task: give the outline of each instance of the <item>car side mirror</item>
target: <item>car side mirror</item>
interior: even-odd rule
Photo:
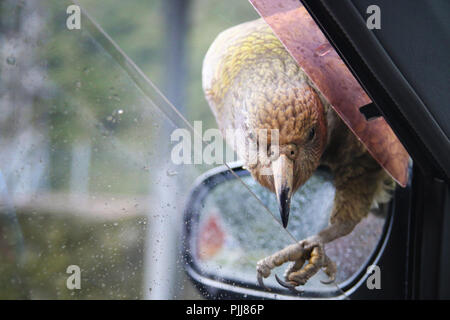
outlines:
[[[332,209],[335,191],[330,173],[321,168],[294,194],[291,203],[291,217],[287,231],[280,224],[275,195],[261,186],[240,165],[235,165],[232,172],[225,167],[212,169],[199,178],[193,188],[184,213],[184,254],[186,272],[203,294],[207,298],[303,298],[345,298],[343,288],[354,282],[372,255],[383,232],[384,218],[371,215],[353,233],[326,246],[327,254],[338,264],[338,273],[335,283],[325,285],[319,281],[328,279],[322,270],[300,288],[303,292],[299,295],[282,287],[274,279],[274,272],[282,277],[286,265],[274,269],[271,276],[264,281],[270,292],[259,286],[256,277],[256,262],[294,243],[292,236],[298,241],[315,234],[327,226],[330,213]],[[258,196],[258,201],[251,192]]]

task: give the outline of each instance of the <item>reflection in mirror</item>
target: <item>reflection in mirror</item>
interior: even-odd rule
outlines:
[[[258,288],[256,278],[256,262],[294,242],[277,219],[272,216],[253,198],[240,181],[230,175],[230,179],[215,184],[208,181],[202,183],[199,188],[206,188],[209,192],[200,192],[202,196],[191,200],[192,207],[187,209],[193,214],[188,241],[193,267],[203,276],[245,287]],[[319,281],[328,279],[321,271],[300,288],[304,291],[304,296],[331,295],[340,291],[337,286],[349,281],[367,262],[377,245],[383,232],[385,216],[372,213],[355,228],[351,234],[326,245],[327,254],[337,263],[338,271],[335,283],[326,285]],[[289,232],[299,241],[315,234],[327,226],[333,203],[335,189],[332,182],[332,177],[327,171],[319,169],[294,196],[291,203],[292,211]],[[241,178],[262,201],[271,212],[278,212],[275,196],[256,182],[251,176],[246,175]],[[267,286],[275,290],[280,289],[273,276],[264,280]],[[273,271],[280,276],[283,276],[285,266],[280,266]]]

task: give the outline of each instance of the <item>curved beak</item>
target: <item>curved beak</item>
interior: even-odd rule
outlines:
[[[282,154],[276,160],[272,162],[272,168],[275,190],[279,207],[282,223],[284,228],[286,228],[288,224],[288,220],[290,211],[290,202],[292,194],[293,184],[293,161],[289,159],[286,155]]]

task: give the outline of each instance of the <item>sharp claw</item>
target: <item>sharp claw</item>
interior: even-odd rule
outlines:
[[[282,286],[294,292],[299,293],[303,293],[303,291],[297,290],[295,285],[291,284],[288,283],[283,281],[275,274],[276,281]]]
[[[283,281],[275,274],[276,281],[282,286],[286,288],[291,289],[295,288],[295,286],[291,284],[289,284]]]
[[[336,279],[336,274],[334,273],[329,274],[325,272],[325,273],[328,277],[328,280],[321,280],[319,281],[323,283],[324,284],[329,284],[333,283]]]
[[[333,283],[335,280],[334,276],[333,278],[329,278],[329,280],[320,280],[321,283],[327,285]]]
[[[259,273],[258,272],[257,279],[257,280],[260,286],[266,290],[269,291],[270,291],[272,290],[264,285],[266,284],[264,284],[262,275]]]

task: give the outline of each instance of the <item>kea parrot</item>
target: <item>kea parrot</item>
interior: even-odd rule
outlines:
[[[395,184],[393,180],[371,156],[364,146],[341,119],[296,62],[263,19],[259,19],[235,26],[220,33],[209,48],[203,61],[202,83],[205,96],[226,141],[235,148],[236,153],[243,161],[245,167],[260,184],[276,194],[283,227],[287,228],[292,194],[308,180],[319,165],[327,166],[332,173],[335,190],[334,202],[328,226],[317,234],[292,245],[257,262],[257,278],[260,285],[264,287],[263,279],[269,276],[272,269],[285,263],[292,262],[285,272],[285,282],[276,277],[280,284],[294,291],[297,286],[303,285],[322,268],[330,280],[323,283],[331,283],[336,279],[337,265],[325,254],[324,245],[351,232],[354,228],[369,212],[372,207],[388,201]],[[257,161],[253,161],[246,147],[248,143],[233,143],[225,133],[230,129],[240,132],[234,139],[257,142],[258,132],[267,132],[267,148],[258,148]],[[277,131],[277,141],[272,141],[272,131]]]

